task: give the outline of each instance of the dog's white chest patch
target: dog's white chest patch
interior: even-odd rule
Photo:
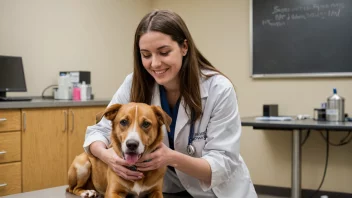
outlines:
[[[140,185],[136,182],[133,187],[132,190],[134,192],[138,195],[142,192],[146,191],[152,188],[154,186],[142,186]]]

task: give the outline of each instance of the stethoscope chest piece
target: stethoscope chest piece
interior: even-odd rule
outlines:
[[[190,143],[187,147],[187,151],[188,155],[193,156],[194,155],[196,151],[195,147],[191,144]]]

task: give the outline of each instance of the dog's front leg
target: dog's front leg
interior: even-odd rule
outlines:
[[[121,183],[122,181],[116,173],[114,172],[109,168],[108,169],[107,174],[107,178],[108,184],[106,189],[104,198],[126,198],[127,194],[128,196],[128,192],[126,189]]]
[[[125,197],[129,194],[126,191],[116,186],[112,185],[108,185],[104,198],[127,198]]]
[[[162,191],[158,189],[159,190],[155,190],[151,192],[148,196],[148,198],[163,198],[163,195]]]
[[[110,192],[106,192],[105,196],[103,197],[106,198],[126,198],[127,194],[126,192],[126,194],[124,193]]]

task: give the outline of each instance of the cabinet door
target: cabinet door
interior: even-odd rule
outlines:
[[[70,166],[75,157],[76,156],[83,152],[84,152],[83,147],[84,140],[87,127],[95,124],[96,116],[99,112],[104,111],[105,107],[106,106],[102,107],[88,107],[70,108],[69,111],[69,121],[68,144],[68,167]]]
[[[46,188],[64,185],[67,184],[67,153],[68,113],[67,108],[54,108],[50,109],[28,109],[22,111],[23,120],[22,137],[22,142],[23,190],[25,192]]]

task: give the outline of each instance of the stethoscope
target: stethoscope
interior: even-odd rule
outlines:
[[[194,137],[193,139],[194,133],[194,124],[193,113],[191,113],[191,123],[189,135],[188,139],[187,152],[189,156],[194,156],[194,155],[196,151],[196,149],[192,144]]]

